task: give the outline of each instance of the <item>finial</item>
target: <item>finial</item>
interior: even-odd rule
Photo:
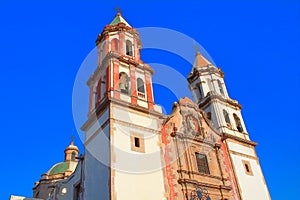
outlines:
[[[200,53],[199,48],[195,43],[194,46],[194,47],[196,51],[196,54]]]
[[[74,143],[75,136],[73,134],[71,137],[71,144],[75,144]]]
[[[115,9],[117,12],[117,14],[121,14],[122,11],[121,10],[119,7],[116,7]]]

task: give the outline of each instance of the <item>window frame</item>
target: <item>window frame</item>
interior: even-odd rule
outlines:
[[[237,132],[243,133],[244,131],[244,127],[243,127],[240,119],[236,113],[233,113],[234,121],[235,121],[236,129],[239,131]]]
[[[132,132],[131,131],[130,136],[131,150],[134,151],[141,153],[145,153],[145,146],[144,135],[138,133]],[[136,142],[136,141],[138,140],[138,146]]]
[[[125,45],[125,55],[133,57],[134,56],[133,43],[131,40],[127,39],[126,38]]]
[[[119,39],[117,38],[113,38],[110,42],[110,47],[111,45],[110,51],[118,53],[119,51],[120,46],[119,48],[120,45],[119,44]]]
[[[71,153],[71,161],[76,161],[76,153],[77,152],[73,151]]]
[[[145,89],[145,83],[143,79],[139,77],[136,79],[136,81],[137,93],[138,97],[145,99],[145,92],[146,94]],[[142,89],[141,91],[139,90]],[[142,82],[139,82],[140,81]]]
[[[220,94],[224,96],[225,94],[224,89],[222,83],[218,78],[217,81],[217,82],[219,89]]]
[[[210,174],[209,164],[208,162],[207,155],[202,153],[196,152],[195,151],[196,165],[199,173],[208,174]],[[202,158],[199,157],[202,156]]]
[[[244,160],[242,160],[243,167],[246,175],[253,176],[254,176],[252,168],[250,161]]]
[[[223,116],[225,120],[227,126],[231,127],[231,123],[230,119],[229,114],[224,108],[223,111]]]

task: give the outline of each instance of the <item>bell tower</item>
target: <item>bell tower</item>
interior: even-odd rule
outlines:
[[[154,71],[151,67],[140,60],[140,54],[141,44],[138,32],[128,24],[122,16],[120,12],[118,12],[112,22],[104,28],[101,34],[99,34],[96,41],[96,45],[98,50],[98,57],[97,68],[89,80],[88,83],[90,91],[89,115],[105,102],[105,99],[110,98],[115,98],[113,99],[124,101],[130,104],[137,105],[153,110],[154,108],[154,104],[152,88],[152,75]]]
[[[234,173],[234,177],[239,193],[240,199],[247,200],[256,199],[267,200],[271,199],[268,190],[260,165],[255,149],[256,143],[250,140],[244,121],[241,114],[241,110],[242,106],[237,101],[230,98],[224,81],[224,74],[221,69],[216,67],[209,61],[197,50],[195,61],[193,65],[192,70],[188,76],[189,87],[193,95],[194,100],[199,106],[199,108],[205,111],[207,117],[215,127],[222,134],[222,142],[227,151],[231,162],[231,166]]]
[[[84,188],[83,192],[84,199],[116,199],[120,200],[125,199],[164,199],[164,190],[163,161],[161,157],[160,137],[161,127],[161,122],[163,117],[162,110],[160,106],[155,105],[153,96],[152,85],[152,77],[154,70],[140,59],[140,53],[141,45],[139,33],[125,20],[119,10],[110,24],[104,27],[103,32],[97,36],[96,43],[98,55],[97,67],[94,72],[90,77],[87,83],[90,89],[90,93],[88,114],[88,118],[82,128],[85,133],[85,145]],[[148,183],[146,188],[144,183]]]
[[[226,86],[224,80],[224,74],[221,69],[217,68],[210,62],[198,51],[197,51],[195,60],[193,66],[192,71],[189,75],[188,79],[193,96],[195,102],[199,104],[199,108],[203,109],[206,113],[208,118],[220,132],[226,133],[249,141],[249,136],[246,129],[241,113],[242,106],[237,101],[230,98],[227,92]]]

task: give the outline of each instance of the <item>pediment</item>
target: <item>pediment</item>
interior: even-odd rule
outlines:
[[[172,112],[167,118],[165,124],[169,127],[176,127],[177,133],[185,137],[196,140],[213,144],[218,142],[220,139],[220,135],[216,129],[212,125],[205,115],[204,111],[198,108],[197,104],[187,97],[182,98],[178,100],[180,101],[174,103],[173,106]]]

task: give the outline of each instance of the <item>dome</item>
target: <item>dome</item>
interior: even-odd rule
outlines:
[[[66,172],[67,170],[71,170],[73,173],[77,165],[77,162],[69,161],[71,162],[62,162],[58,163],[51,167],[49,171],[46,173],[49,175],[61,174]]]
[[[50,168],[44,175],[45,175],[44,179],[49,179],[61,177],[67,177],[71,175],[75,170],[77,166],[78,162],[78,155],[79,151],[78,147],[74,145],[74,141],[72,141],[69,145],[64,151],[65,154],[65,158],[63,162],[61,162],[57,163]]]

